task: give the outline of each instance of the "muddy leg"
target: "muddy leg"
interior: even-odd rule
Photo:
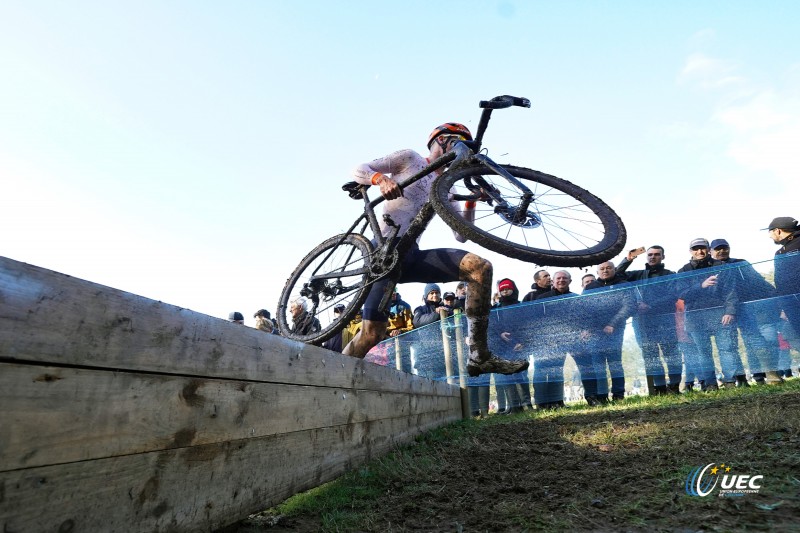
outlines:
[[[343,354],[360,358],[364,358],[367,352],[386,337],[387,323],[383,322],[364,320],[362,323],[362,328],[343,350]]]
[[[460,270],[460,279],[467,282],[467,296],[465,304],[465,313],[468,321],[470,350],[472,358],[479,361],[485,361],[491,356],[487,343],[487,337],[493,273],[493,268],[490,262],[472,253],[468,253],[463,258],[459,266]]]

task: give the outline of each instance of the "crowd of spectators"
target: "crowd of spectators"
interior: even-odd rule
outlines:
[[[725,239],[695,238],[688,243],[689,261],[675,272],[665,267],[666,250],[658,245],[631,250],[617,265],[609,261],[596,266],[596,272],[581,276],[579,293],[571,291],[572,279],[568,271],[535,270],[530,291],[521,300],[518,285],[509,278],[499,279],[494,299],[492,349],[505,358],[530,358],[533,378],[526,375],[494,376],[498,412],[509,413],[531,408],[550,409],[565,405],[564,369],[567,358],[571,356],[578,373],[566,389],[580,392],[590,405],[602,405],[626,396],[626,377],[623,362],[624,333],[629,324],[642,357],[646,386],[635,376],[629,376],[633,389],[653,395],[672,394],[695,390],[712,391],[722,387],[750,386],[751,382],[775,385],[792,374],[789,347],[800,348],[800,307],[796,295],[800,293],[800,224],[790,217],[778,217],[769,224],[769,237],[782,246],[776,253],[774,286],[744,260],[731,257],[731,244]],[[463,281],[445,293],[437,283],[426,284],[419,306],[412,308],[395,289],[390,305],[387,338],[393,338],[449,317],[462,321],[467,285]],[[401,343],[403,370],[441,378],[441,357],[421,357],[420,352],[441,352],[441,335],[437,346],[423,347]],[[321,327],[301,300],[291,304],[292,331],[307,334]],[[473,414],[489,412],[489,375],[470,379]],[[339,352],[360,329],[361,317],[357,316],[336,336],[322,345]],[[277,325],[264,308],[255,313],[256,327],[269,333],[278,333]],[[645,256],[643,269],[630,268],[640,254]],[[235,311],[228,319],[243,324],[243,316]]]

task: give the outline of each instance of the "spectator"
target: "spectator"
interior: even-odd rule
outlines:
[[[755,380],[760,383],[780,383],[783,379],[777,371],[779,354],[778,330],[780,319],[780,308],[775,298],[777,294],[776,289],[755,270],[750,263],[742,259],[730,258],[730,245],[726,239],[715,239],[710,243],[711,254],[714,259],[723,263],[737,265],[737,298],[740,304],[736,322],[746,349],[748,365]],[[747,376],[743,373],[735,377],[739,386],[748,386]]]
[[[361,309],[345,328],[342,332],[342,346],[346,346],[350,341],[360,330],[362,326],[363,314],[363,309]]]
[[[735,376],[742,373],[741,362],[738,352],[738,337],[735,321],[738,304],[735,288],[735,279],[730,272],[721,271],[720,266],[725,264],[710,258],[708,241],[702,237],[690,241],[690,251],[692,259],[677,272],[688,274],[678,281],[679,298],[685,301],[685,323],[686,331],[693,342],[698,357],[695,370],[703,391],[717,390],[718,386],[711,345],[711,337],[714,337],[719,354],[725,386],[735,386],[736,380]],[[708,276],[688,275],[699,270],[708,270]]]
[[[583,357],[586,352],[580,344],[580,336],[578,328],[581,321],[568,312],[576,310],[579,306],[549,301],[543,311],[546,320],[538,333],[542,348],[534,356],[534,401],[538,409],[551,409],[564,407],[564,365],[567,352],[571,352],[580,368],[585,391],[589,380],[594,378],[593,366],[583,367]],[[543,292],[536,297],[536,301],[565,298],[574,294],[570,291],[571,275],[566,270],[556,271],[553,278],[551,290]],[[589,389],[594,391],[590,384]]]
[[[582,275],[581,282],[581,290],[585,290],[588,285],[596,280],[596,276],[593,274],[589,273]]]
[[[398,291],[395,289],[391,302],[389,313],[387,332],[389,337],[394,337],[412,330],[413,328],[413,316],[409,304],[404,301]]]
[[[242,325],[244,324],[244,318],[241,312],[230,312],[228,318],[229,321],[235,323]]]
[[[323,343],[322,347],[332,351],[341,353],[343,346],[343,338],[344,328],[335,335]],[[345,310],[345,305],[339,304],[333,308],[334,317],[334,321],[338,319]]]
[[[624,400],[625,388],[625,378],[622,363],[622,347],[626,320],[633,314],[634,306],[630,290],[625,290],[621,285],[628,284],[626,276],[617,273],[613,262],[608,261],[597,266],[598,279],[586,287],[587,294],[592,293],[591,300],[587,300],[587,305],[591,306],[591,312],[588,317],[585,336],[589,342],[598,381],[607,380],[607,369],[611,376],[611,388],[612,400]],[[598,394],[597,399],[601,404],[608,400],[607,395]]]
[[[425,284],[425,292],[423,296],[423,304],[414,310],[412,321],[414,328],[418,328],[440,320],[440,310],[448,311],[448,316],[452,314],[452,310],[448,310],[445,306],[441,298],[441,291],[439,285],[432,283]]]
[[[498,414],[509,414],[523,411],[525,407],[531,408],[531,395],[526,372],[507,376],[495,374],[495,381],[498,403]],[[498,289],[499,299],[496,309],[505,308],[519,304],[519,290],[514,281],[505,277],[498,282]],[[492,344],[503,359],[517,359],[522,346],[510,331],[505,330],[498,333],[502,343]],[[498,311],[495,315],[497,319],[496,324],[490,324],[491,329],[498,327],[502,330],[503,313]]]
[[[253,315],[255,319],[256,324],[255,328],[264,331],[268,333],[273,333],[274,329],[274,325],[271,319],[270,313],[265,309],[260,309]]]
[[[413,329],[413,315],[409,304],[403,300],[396,288],[395,289],[392,298],[388,319],[387,334],[389,338],[394,338]],[[395,342],[395,349],[399,351],[394,355],[400,358],[401,364],[401,368],[404,372],[411,373],[412,370],[410,350],[405,341],[399,340]]]
[[[800,306],[797,302],[796,297],[788,297],[800,293],[800,223],[792,217],[776,217],[770,224],[767,229],[773,241],[782,246],[775,252],[774,267],[774,279],[778,295],[783,297],[781,303],[785,316],[794,331],[800,333]]]
[[[620,263],[616,269],[617,273],[624,274],[629,282],[636,282],[638,286],[633,290],[636,301],[636,310],[632,322],[637,342],[641,349],[644,361],[649,395],[657,395],[669,393],[679,394],[682,371],[681,354],[676,333],[674,318],[676,297],[674,286],[659,278],[676,274],[664,266],[665,251],[663,247],[655,245],[647,249],[645,269],[631,271],[627,270],[636,256],[640,255],[642,249],[632,250]]]
[[[455,308],[456,302],[456,297],[454,292],[445,292],[442,297],[443,303],[448,309],[448,313],[455,311],[456,307]]]
[[[685,373],[684,392],[689,392],[694,390],[695,381],[698,380],[699,370],[699,355],[693,342],[686,331],[685,324],[685,303],[683,299],[677,299],[675,306],[675,316],[676,334],[679,344],[680,349],[683,354]]]
[[[465,306],[467,288],[467,284],[464,282],[459,282],[456,287],[455,294],[456,298],[454,307],[464,312]]]
[[[431,345],[441,347],[442,339],[441,334],[437,332],[420,332],[417,342],[421,348],[421,352],[429,355],[424,359],[414,359],[414,366],[418,374],[435,379],[442,379],[446,374],[443,358],[433,356],[434,353],[442,354],[441,349],[437,350],[429,349]],[[439,285],[434,283],[429,283],[425,285],[423,296],[423,304],[415,309],[413,315],[413,328],[420,328],[434,323],[441,320],[441,311],[445,311],[449,317],[452,313],[444,305],[441,299],[441,291]]]
[[[301,298],[290,303],[290,313],[292,318],[293,324],[290,330],[292,334],[301,335],[309,335],[321,330],[321,326],[319,320],[308,313],[308,303],[305,298]]]
[[[531,286],[532,291],[527,294],[523,299],[523,301],[532,301],[539,295],[551,290],[551,275],[545,270],[540,270],[534,273],[534,282]]]

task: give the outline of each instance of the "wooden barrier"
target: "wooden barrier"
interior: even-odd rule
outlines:
[[[3,531],[212,531],[277,503],[298,492],[322,484],[425,431],[463,418],[459,388],[410,375],[187,310],[0,257],[0,523]]]

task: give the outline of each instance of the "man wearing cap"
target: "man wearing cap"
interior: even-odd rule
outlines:
[[[665,250],[661,245],[653,245],[647,249],[645,269],[639,270],[627,270],[636,256],[640,255],[642,249],[632,250],[617,266],[616,271],[625,275],[628,281],[638,284],[633,293],[636,299],[636,310],[632,323],[636,339],[641,349],[644,361],[649,395],[657,395],[669,393],[678,394],[682,373],[682,360],[675,328],[674,312],[676,299],[674,285],[662,278],[676,274],[664,266]],[[663,372],[666,364],[667,373]]]
[[[685,329],[695,346],[696,361],[687,361],[687,374],[692,373],[699,379],[703,391],[718,390],[718,385],[712,352],[711,337],[715,339],[723,375],[723,380],[726,386],[735,386],[737,375],[744,374],[738,351],[738,336],[735,321],[739,301],[736,295],[736,279],[730,270],[726,271],[720,269],[725,264],[713,259],[709,254],[709,242],[703,238],[695,238],[690,243],[690,251],[692,259],[677,272],[684,275],[678,280],[678,297],[684,301],[685,309]]]
[[[229,314],[228,319],[230,322],[235,323],[242,325],[244,324],[244,318],[241,312],[232,312],[230,313]]]
[[[781,304],[786,317],[794,330],[800,333],[800,305],[797,300],[800,289],[800,223],[792,217],[776,217],[768,227],[769,235],[776,244],[780,244],[781,248],[775,252],[774,267],[774,278],[777,291],[781,297]]]
[[[730,245],[726,239],[715,239],[710,242],[711,255],[714,259],[723,263],[735,266],[738,275],[736,288],[739,305],[736,322],[746,349],[748,365],[755,380],[759,383],[781,383],[782,377],[777,373],[779,352],[778,333],[778,323],[780,319],[780,307],[774,298],[777,294],[775,288],[760,275],[747,260],[730,258]],[[743,373],[736,376],[737,386],[748,386],[747,377]]]
[[[456,308],[456,297],[455,292],[449,291],[444,293],[442,298],[444,304],[448,309],[450,311],[454,311]]]

